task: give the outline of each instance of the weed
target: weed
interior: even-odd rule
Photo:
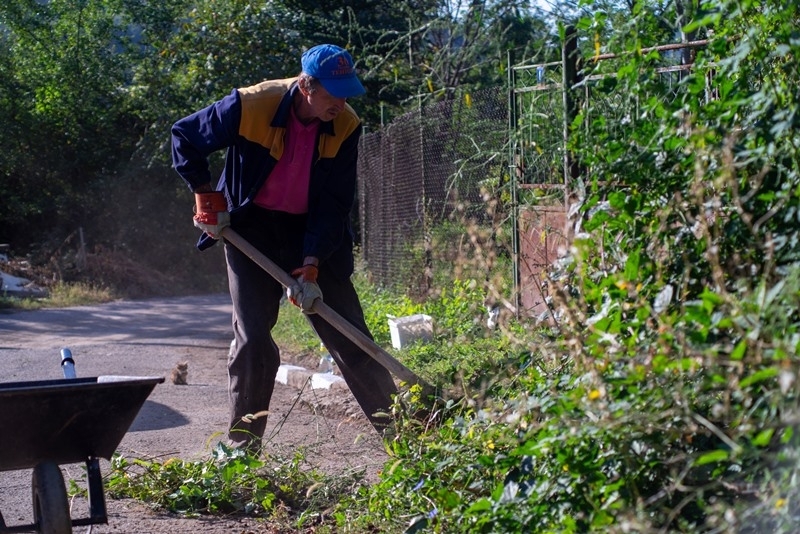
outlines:
[[[160,508],[187,515],[240,513],[302,524],[307,524],[321,521],[325,511],[331,508],[341,496],[357,490],[362,483],[363,473],[330,477],[313,470],[306,470],[302,451],[297,451],[293,458],[285,458],[269,456],[261,457],[220,443],[213,449],[210,459],[199,461],[186,461],[174,458],[162,462],[115,455],[112,459],[110,472],[106,480],[107,493],[114,498],[126,497],[133,498]]]

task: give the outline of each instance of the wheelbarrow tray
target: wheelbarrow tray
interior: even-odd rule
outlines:
[[[137,377],[104,376],[98,377],[22,382],[0,383],[0,471],[31,468],[44,461],[60,464],[83,462],[90,458],[110,459],[156,384],[165,382],[163,377]]]

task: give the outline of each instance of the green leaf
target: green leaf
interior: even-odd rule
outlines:
[[[707,288],[705,288],[700,296],[702,300],[704,309],[709,313],[711,313],[717,305],[721,304],[723,301],[722,297]]]
[[[640,255],[638,251],[634,251],[629,254],[625,266],[625,271],[624,273],[626,281],[634,281],[638,280],[639,276],[640,259]]]
[[[577,22],[576,27],[579,30],[583,30],[585,31],[591,29],[594,21],[591,17],[585,16],[580,18]],[[562,39],[565,38],[565,35],[562,35]]]
[[[774,429],[770,428],[762,431],[750,441],[755,447],[764,447],[768,446],[771,440],[774,433]]]
[[[611,218],[608,212],[603,210],[599,210],[592,218],[585,223],[584,227],[586,230],[591,232],[599,227],[604,223],[608,222]]]
[[[700,466],[708,464],[727,460],[729,456],[729,452],[725,450],[718,449],[704,454],[697,459],[694,464],[696,466]]]
[[[741,340],[735,347],[730,356],[732,360],[738,361],[742,360],[745,354],[747,348],[747,344],[746,340]]]
[[[747,377],[741,380],[739,384],[741,388],[745,388],[749,386],[769,379],[774,377],[778,374],[779,370],[774,367],[770,367],[758,371]]]
[[[627,198],[627,193],[617,191],[609,194],[608,198],[610,206],[615,209],[620,210],[624,209]]]
[[[490,510],[492,508],[492,504],[490,500],[486,498],[481,498],[471,505],[465,512],[467,514],[475,512],[481,512]]]

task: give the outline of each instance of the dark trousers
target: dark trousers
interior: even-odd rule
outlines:
[[[235,345],[228,362],[230,413],[230,437],[234,442],[250,441],[263,437],[267,417],[260,417],[250,422],[241,421],[243,416],[268,410],[280,361],[280,350],[272,338],[271,331],[277,321],[284,288],[259,266],[231,244],[225,243],[229,288],[233,305],[232,317]],[[318,315],[306,315],[312,327],[336,362],[346,383],[374,427],[381,433],[390,423],[390,419],[377,413],[388,413],[397,390],[389,372]],[[235,229],[239,234],[287,273],[300,266],[303,259],[302,246],[306,217],[270,211],[253,207]],[[342,280],[328,271],[323,262],[320,266],[318,280],[324,302],[359,330],[371,337],[365,321],[357,293],[349,279]]]

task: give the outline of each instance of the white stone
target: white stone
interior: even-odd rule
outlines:
[[[283,364],[279,366],[278,372],[276,376],[276,381],[286,385],[288,384],[288,374],[293,371],[302,371],[306,370],[302,367],[291,365]]]
[[[344,382],[344,379],[341,377],[333,374],[327,373],[314,373],[311,377],[311,385],[312,389],[329,389],[335,384],[339,382]]]

